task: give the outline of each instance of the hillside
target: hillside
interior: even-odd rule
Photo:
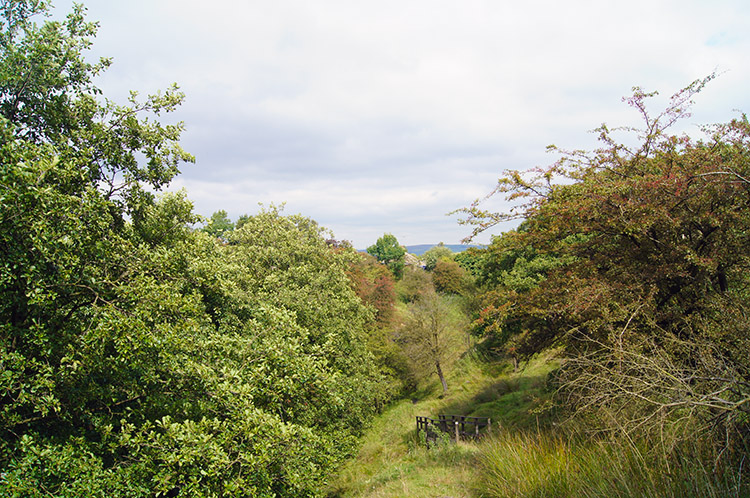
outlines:
[[[438,245],[439,244],[418,244],[416,245],[409,245],[405,246],[408,252],[417,256],[424,254],[429,249]],[[444,244],[445,247],[449,248],[452,252],[457,253],[462,252],[471,247],[481,247],[477,245],[451,244]]]

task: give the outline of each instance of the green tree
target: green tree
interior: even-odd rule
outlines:
[[[380,262],[388,267],[396,278],[399,279],[402,277],[404,268],[404,257],[406,253],[406,249],[399,244],[395,236],[391,234],[385,234],[377,240],[375,244],[367,248],[367,252],[376,258]]]
[[[248,214],[242,214],[244,215],[240,215],[235,225],[234,229],[239,229],[250,219],[250,215]]]
[[[454,253],[441,242],[436,246],[433,247],[426,251],[422,257],[422,259],[425,263],[425,269],[429,271],[433,270],[440,259],[453,259]]]
[[[214,212],[208,220],[207,224],[202,229],[203,231],[212,236],[218,238],[223,238],[231,231],[235,228],[234,224],[230,220],[225,210],[221,210]]]
[[[289,383],[286,398],[306,424],[317,424],[329,430],[337,429],[336,438],[330,441],[350,450],[354,442],[353,438],[384,401],[386,395],[382,389],[379,374],[367,347],[366,327],[374,319],[371,311],[364,306],[353,290],[347,272],[352,262],[360,257],[353,249],[337,250],[326,243],[325,232],[313,220],[300,216],[284,216],[273,206],[248,219],[242,230],[232,232],[225,252],[237,269],[233,279],[243,308],[249,308],[237,317],[242,321],[247,312],[251,318],[258,307],[276,308],[293,317],[299,332],[300,354],[305,355],[305,361],[317,366],[320,385],[316,387],[313,376],[303,383]],[[275,399],[283,399],[284,385],[269,382],[268,387]],[[284,414],[289,407],[278,407]],[[287,420],[294,420],[288,413]]]
[[[430,292],[434,292],[434,285],[432,281],[432,274],[419,267],[410,266],[405,269],[402,279],[397,283],[397,294],[402,302],[409,303],[417,301],[422,294]]]
[[[446,259],[439,259],[432,272],[432,278],[436,291],[451,294],[462,294],[467,286],[467,277],[464,270],[454,261]]]
[[[471,247],[463,251],[455,254],[454,259],[461,267],[471,275],[473,279],[477,279],[480,275],[480,269],[483,263],[483,251],[479,248]]]
[[[101,392],[79,385],[69,362],[71,354],[88,350],[85,343],[95,336],[107,314],[121,308],[116,304],[120,279],[130,275],[141,255],[131,256],[141,242],[133,239],[133,229],[125,221],[128,216],[147,234],[146,213],[154,198],[142,188],[143,183],[157,190],[173,176],[179,162],[193,159],[178,146],[181,125],[164,126],[142,115],[172,111],[183,97],[175,91],[149,97],[141,104],[132,96],[131,106],[99,105],[91,78],[108,64],[88,65],[81,57],[97,27],[84,21],[82,8],[77,6],[64,23],[48,21],[38,27],[30,18],[47,12],[46,2],[4,2],[0,22],[0,82],[0,159],[2,166],[0,215],[2,258],[0,269],[0,333],[6,379],[2,415],[3,459],[32,432],[48,436],[56,431],[75,435],[93,422],[81,410]],[[96,402],[99,409],[108,409],[127,398],[132,371],[106,389],[112,393]],[[112,368],[109,357],[89,359],[97,374]],[[109,374],[102,373],[98,380],[108,384]],[[145,164],[136,159],[144,156]]]
[[[378,372],[366,347],[364,324],[373,317],[351,290],[345,271],[352,254],[330,250],[315,222],[301,217],[285,218],[272,211],[255,217],[236,236],[235,245],[222,245],[206,233],[189,229],[198,220],[183,192],[156,197],[151,192],[170,182],[180,163],[193,159],[178,146],[181,125],[161,125],[153,116],[174,110],[183,97],[173,89],[140,102],[134,94],[126,107],[100,101],[92,78],[108,64],[88,65],[82,56],[97,28],[83,19],[83,9],[77,6],[64,22],[32,22],[49,11],[47,2],[4,1],[0,13],[0,263],[0,494],[7,496],[316,496],[331,469],[350,452],[367,419],[386,400]]]

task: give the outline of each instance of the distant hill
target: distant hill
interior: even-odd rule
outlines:
[[[437,245],[438,244],[419,244],[417,245],[411,245],[405,246],[409,254],[413,254],[419,256],[423,254],[428,250]],[[477,245],[451,244],[444,244],[445,247],[449,248],[452,252],[457,253],[461,252],[471,247],[481,247]]]

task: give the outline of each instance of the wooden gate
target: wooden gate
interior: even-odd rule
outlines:
[[[448,435],[452,441],[471,440],[476,440],[483,436],[491,430],[491,419],[483,417],[473,417],[450,415],[438,415],[438,419],[416,416],[417,433],[425,432],[425,439],[428,446],[436,441],[439,433],[444,433]]]

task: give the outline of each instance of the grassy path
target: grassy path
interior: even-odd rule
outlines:
[[[349,462],[340,474],[331,496],[350,497],[434,497],[443,496],[455,498],[476,496],[471,493],[471,486],[474,481],[476,446],[470,444],[444,447],[428,450],[419,444],[415,435],[415,416],[430,413],[429,405],[434,405],[434,400],[413,403],[407,399],[391,407],[377,421],[368,434],[357,458]]]
[[[625,438],[581,439],[559,434],[540,417],[548,412],[549,395],[544,388],[548,372],[556,365],[553,354],[534,359],[518,373],[508,372],[504,365],[483,363],[470,358],[461,360],[449,377],[450,394],[439,399],[440,389],[436,382],[417,395],[416,400],[403,400],[393,405],[378,417],[364,438],[359,455],[343,467],[328,489],[328,498],[516,498],[521,497],[544,498],[740,498],[750,496],[750,486],[742,469],[744,457],[738,456],[740,468],[729,466],[716,471],[707,445],[696,441],[662,452],[656,441]],[[417,415],[435,417],[438,413],[491,417],[494,436],[479,443],[447,444],[427,450],[416,438],[415,421]]]
[[[530,363],[520,373],[509,373],[506,365],[490,365],[466,357],[458,363],[449,377],[449,394],[442,398],[438,397],[440,390],[437,383],[430,385],[414,399],[397,402],[378,417],[366,435],[357,458],[347,463],[329,489],[329,496],[341,498],[355,497],[384,498],[396,497],[431,498],[441,497],[460,498],[480,497],[478,459],[482,451],[482,444],[466,443],[455,445],[451,444],[428,450],[418,443],[415,428],[415,416],[435,416],[439,413],[493,417],[493,425],[499,429],[527,425],[533,421],[531,410],[544,404],[546,397],[543,387],[552,364],[547,357]]]

